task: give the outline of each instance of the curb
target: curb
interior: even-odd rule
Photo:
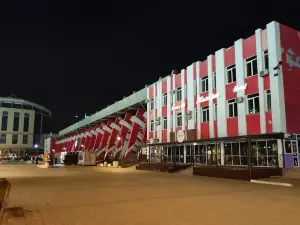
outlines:
[[[253,183],[263,184],[274,185],[279,186],[292,187],[293,185],[289,183],[287,183],[273,182],[267,181],[251,180],[249,181]]]

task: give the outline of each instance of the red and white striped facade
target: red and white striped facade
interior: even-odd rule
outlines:
[[[300,113],[300,101],[296,102],[295,96],[300,93],[298,87],[300,79],[300,59],[295,57],[300,55],[300,37],[299,32],[273,21],[267,25],[266,29],[257,29],[254,35],[246,39],[238,39],[231,48],[217,50],[214,55],[208,56],[206,60],[194,63],[179,73],[168,76],[149,86],[147,92],[147,113],[148,123],[147,140],[158,139],[159,144],[170,142],[170,133],[180,130],[188,131],[192,129],[196,129],[196,139],[206,139],[222,137],[252,135],[270,133],[300,133],[300,117],[294,112]],[[241,101],[236,107],[237,114],[229,116],[229,103],[237,99]],[[289,48],[292,48],[296,63],[291,72],[290,64],[287,60]],[[228,71],[235,67],[236,79],[232,82],[228,77]],[[248,112],[255,102],[259,103],[259,111]],[[256,62],[257,70],[251,65],[252,71],[247,64]],[[182,122],[178,125],[177,118],[181,114]],[[268,108],[267,101],[269,97],[271,106]],[[177,99],[180,91],[182,98]],[[251,101],[254,95],[256,100]],[[293,86],[293,91],[289,88]]]
[[[68,136],[61,137],[54,143],[53,152],[63,152],[86,151],[97,151],[98,158],[102,156],[105,158],[109,156],[114,159],[123,159],[128,157],[131,153],[133,151],[137,152],[141,145],[145,144],[146,140],[146,114],[144,110],[138,109],[135,116],[130,113],[126,113],[123,119],[119,117],[112,121],[110,120],[104,123],[98,124]]]

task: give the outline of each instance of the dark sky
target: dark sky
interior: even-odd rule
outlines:
[[[83,118],[85,112],[93,113],[145,86],[168,74],[174,69],[179,71],[194,62],[205,60],[207,56],[219,49],[230,47],[238,38],[246,38],[254,34],[255,29],[264,28],[266,24],[274,20],[290,26],[300,30],[300,17],[297,9],[300,5],[293,1],[282,1],[278,4],[274,1],[181,1],[175,0],[165,1],[147,0],[131,1],[125,0],[105,1],[53,0],[23,1],[10,0],[0,2],[0,73],[1,81],[0,96],[8,96],[13,93],[18,97],[33,101],[50,109],[53,115],[53,131],[57,131],[73,123],[75,114]]]

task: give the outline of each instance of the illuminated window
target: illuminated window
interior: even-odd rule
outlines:
[[[235,82],[236,82],[236,69],[235,65],[230,65],[232,66],[227,67],[227,83],[229,84]]]
[[[202,78],[201,81],[202,91],[201,89],[202,93],[204,92],[207,92],[208,90],[208,76],[206,76]]]
[[[177,124],[177,128],[179,126],[182,126],[182,113],[178,113],[177,116],[176,120]]]
[[[231,99],[233,100],[228,100],[228,117],[230,118],[239,116],[238,115],[238,107],[236,102],[235,99]]]
[[[246,65],[247,77],[250,77],[258,74],[257,63],[257,57],[256,55],[247,59],[246,60]]]
[[[202,122],[208,122],[209,120],[209,108],[207,105],[206,107],[202,107]]]
[[[260,112],[259,101],[259,95],[258,93],[256,94],[249,95],[247,96],[248,106],[248,113],[251,114],[259,113]]]

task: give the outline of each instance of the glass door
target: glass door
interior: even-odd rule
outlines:
[[[207,164],[209,164],[216,165],[216,164],[220,165],[221,163],[221,154],[220,143],[215,143],[217,144],[207,144]]]

